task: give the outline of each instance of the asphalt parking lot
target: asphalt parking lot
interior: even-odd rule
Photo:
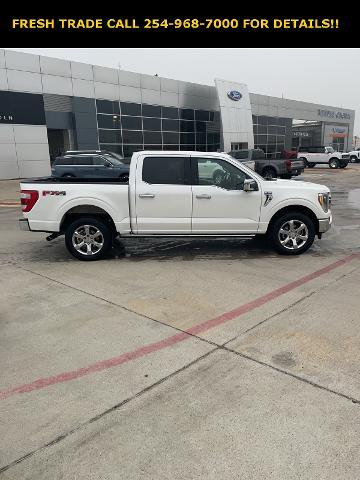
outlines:
[[[345,170],[307,169],[302,179],[327,185],[332,189],[334,227],[303,256],[291,258],[278,256],[263,243],[255,241],[128,241],[117,246],[107,260],[91,263],[80,262],[70,257],[61,238],[46,243],[44,234],[19,231],[17,221],[22,212],[17,204],[17,182],[0,181],[0,352],[1,374],[0,397],[0,477],[6,479],[159,479],[353,479],[360,478],[360,164],[351,164]]]

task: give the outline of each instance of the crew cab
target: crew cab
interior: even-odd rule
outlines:
[[[330,168],[334,169],[341,168],[345,168],[348,164],[350,157],[351,156],[347,153],[336,152],[333,147],[329,146],[311,146],[309,147],[299,147],[298,152],[298,158],[303,160],[305,166],[309,168],[313,168],[318,164],[328,164]]]
[[[356,150],[351,151],[348,153],[350,160],[350,162],[355,163],[356,163],[360,162],[360,149],[358,149]]]
[[[269,179],[274,178],[285,178],[289,179],[293,176],[297,176],[304,172],[304,164],[302,160],[285,158],[276,158],[272,159],[266,157],[265,152],[261,149],[247,149],[245,150],[238,150],[229,152],[230,155],[244,163],[265,178]]]
[[[288,180],[266,180],[234,158],[224,153],[173,151],[141,151],[133,154],[130,166],[129,182],[125,182],[120,179],[64,178],[48,177],[21,181],[21,200],[24,218],[20,219],[20,228],[24,230],[51,232],[48,241],[64,233],[66,246],[71,254],[80,260],[95,260],[104,256],[112,246],[115,238],[161,237],[224,238],[251,238],[257,235],[266,236],[280,254],[294,255],[305,252],[312,244],[316,235],[320,238],[331,226],[332,218],[330,207],[331,197],[329,189],[324,185]],[[202,162],[212,162],[216,170],[221,169],[222,173],[220,180],[204,173]]]

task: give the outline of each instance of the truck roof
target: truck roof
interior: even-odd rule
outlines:
[[[141,150],[143,151],[138,151],[133,153],[134,156],[146,154],[156,155],[158,156],[181,155],[202,156],[207,155],[212,156],[216,156],[220,157],[224,155],[228,155],[227,153],[223,152],[210,152],[200,151],[170,150]]]

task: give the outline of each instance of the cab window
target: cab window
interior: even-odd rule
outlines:
[[[143,181],[150,184],[184,184],[188,183],[186,177],[187,177],[186,172],[187,166],[189,159],[182,157],[170,157],[160,156],[158,157],[148,157],[144,158],[142,176]]]
[[[198,185],[202,185],[215,186],[229,190],[242,190],[245,179],[250,178],[246,173],[224,160],[216,158],[194,158],[196,169],[196,175],[198,179]]]

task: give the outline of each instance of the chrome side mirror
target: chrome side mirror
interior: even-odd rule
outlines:
[[[245,179],[244,181],[243,190],[248,192],[249,191],[256,191],[258,190],[258,186],[256,181],[253,179]]]

